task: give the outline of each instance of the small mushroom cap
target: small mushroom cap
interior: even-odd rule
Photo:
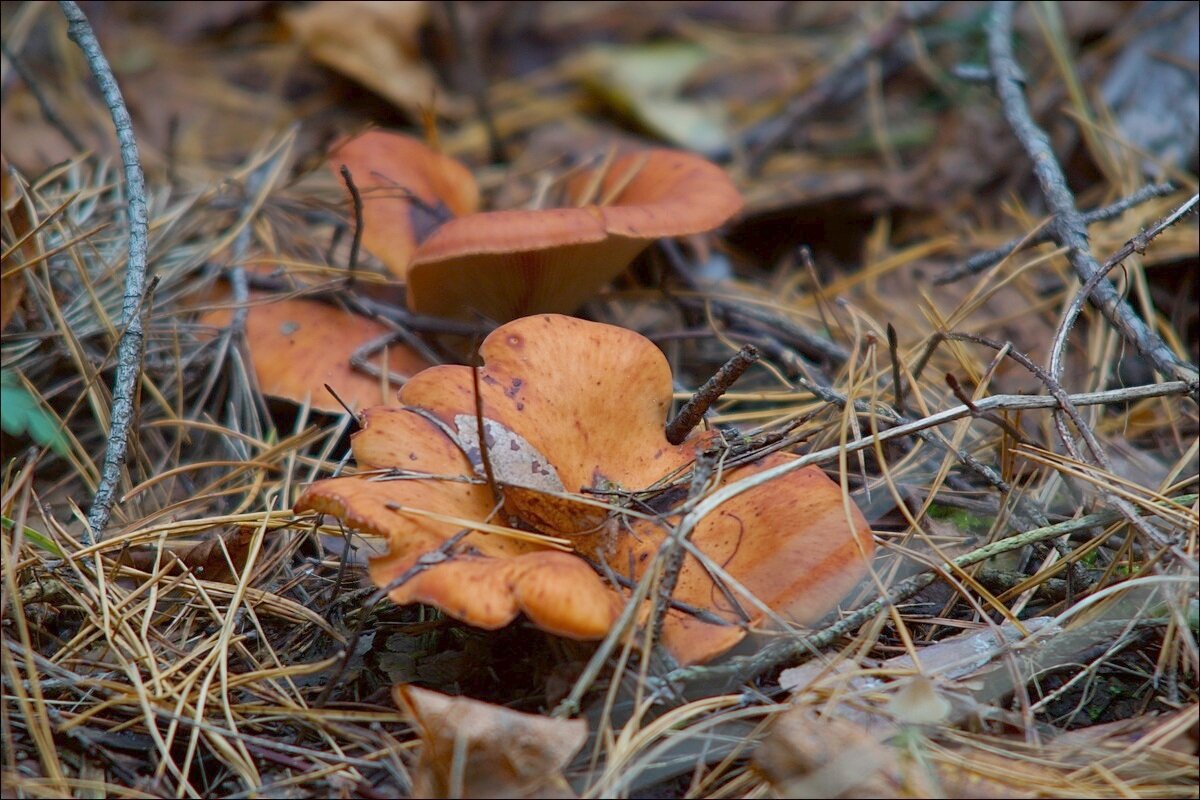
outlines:
[[[395,702],[409,717],[424,744],[413,770],[413,796],[436,798],[456,796],[467,798],[524,797],[574,797],[561,773],[587,739],[587,724],[582,720],[565,720],[524,713],[465,697],[454,697],[404,684],[395,686]]]
[[[340,182],[340,167],[347,166],[363,200],[363,245],[383,262],[394,275],[404,279],[418,246],[443,224],[454,217],[472,214],[478,209],[480,199],[478,187],[470,171],[461,163],[436,151],[414,138],[379,130],[373,130],[337,143],[330,151],[329,164]]]
[[[300,404],[309,401],[314,409],[329,413],[341,413],[344,409],[323,387],[328,383],[353,410],[394,401],[395,385],[354,368],[350,360],[360,348],[387,335],[388,329],[374,321],[321,302],[294,298],[261,303],[249,308],[245,324],[245,334],[259,387],[264,394]],[[409,377],[428,367],[430,363],[402,343],[392,343],[387,348],[388,370],[398,376]],[[202,326],[224,327],[230,323],[235,312],[231,309],[221,308],[204,313],[198,321]],[[264,301],[265,295],[250,293],[251,302]],[[376,365],[381,364],[381,354],[375,354],[369,360]]]

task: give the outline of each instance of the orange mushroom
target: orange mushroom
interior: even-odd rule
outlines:
[[[500,522],[568,539],[576,552],[636,582],[645,574],[670,529],[672,510],[686,495],[686,475],[697,448],[714,444],[709,433],[695,433],[681,445],[668,444],[663,431],[673,392],[666,357],[648,340],[629,330],[557,315],[522,318],[497,328],[479,349],[484,361],[476,382],[469,366],[434,366],[411,379],[398,394],[405,409],[370,409],[352,445],[359,466],[404,468],[407,480],[381,480],[362,475],[319,481],[307,490],[296,506],[336,514],[350,526],[388,537],[391,552],[370,564],[374,582],[384,586],[411,571],[419,558],[474,520],[487,520],[495,503],[482,477],[489,469],[504,503]],[[794,470],[729,499],[696,525],[691,542],[716,565],[772,609],[799,622],[811,622],[828,612],[864,573],[873,545],[865,519],[852,507],[848,518],[840,488],[814,467]],[[603,619],[606,602],[578,571],[507,566],[504,559],[570,559],[529,542],[516,542],[476,530],[466,539],[473,551],[469,568],[452,558],[422,571],[420,591],[399,585],[390,595],[400,603],[422,599],[467,622],[486,616],[482,607],[522,608],[535,624],[541,624],[530,606],[539,602],[592,609],[587,620]],[[705,565],[688,556],[673,597],[723,618],[731,624],[718,626],[677,610],[667,613],[662,643],[681,663],[700,663],[727,650],[765,616],[749,599],[717,585]],[[795,458],[778,454],[722,472],[723,485]],[[658,520],[622,515],[620,503],[598,504],[596,498],[618,498],[644,512],[659,511]],[[479,591],[429,587],[473,575]],[[596,639],[603,631],[576,628],[571,636]],[[476,386],[483,420],[476,417]],[[535,576],[536,586],[516,585]],[[487,446],[479,447],[480,426]]]
[[[349,171],[363,199],[363,244],[399,277],[403,278],[418,246],[435,230],[449,219],[474,213],[480,203],[479,190],[469,170],[459,162],[443,155],[411,137],[375,130],[334,145],[328,162],[336,175],[344,165]]]
[[[346,164],[363,192],[364,245],[407,283],[408,307],[419,313],[456,317],[480,314],[501,321],[541,312],[571,312],[623,271],[653,239],[702,233],[720,225],[742,208],[742,198],[720,167],[682,151],[654,150],[619,157],[609,168],[583,173],[568,183],[568,193],[581,207],[474,213],[480,195],[466,168],[408,137],[374,130],[336,146],[329,161],[335,170]]]
[[[250,307],[245,321],[245,335],[259,387],[264,394],[297,403],[310,402],[313,409],[329,413],[341,413],[344,408],[323,388],[326,383],[352,408],[359,409],[386,402],[394,396],[394,384],[353,368],[351,360],[359,349],[386,336],[390,332],[380,323],[321,302],[296,298],[264,302],[265,296],[251,292],[251,301],[259,303]],[[408,347],[397,343],[387,347],[387,369],[393,376],[406,378],[429,366],[428,362]],[[229,324],[235,312],[230,308],[218,308],[202,314],[198,323],[219,328]]]

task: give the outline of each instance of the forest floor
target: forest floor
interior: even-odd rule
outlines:
[[[1200,11],[1194,3],[82,3],[130,116],[144,187],[128,172],[111,111],[59,3],[4,3],[0,783],[5,797],[1196,797],[1200,743],[1197,119],[1200,118]],[[667,357],[677,408],[743,347],[758,351],[745,373],[714,401],[692,442],[719,443],[732,475],[748,492],[763,491],[762,513],[817,506],[787,491],[800,472],[761,487],[739,480],[764,465],[813,465],[836,498],[820,524],[789,518],[754,567],[766,571],[789,542],[830,542],[861,514],[871,531],[850,560],[867,576],[839,597],[820,598],[824,618],[788,619],[740,593],[746,611],[719,619],[740,640],[730,652],[690,660],[646,616],[627,615],[604,636],[556,636],[532,612],[492,631],[456,620],[450,602],[400,605],[381,597],[366,558],[409,534],[354,523],[355,515],[296,510],[313,482],[367,476],[367,457],[349,446],[359,421],[340,407],[394,403],[397,386],[424,364],[476,364],[479,343],[508,317],[460,312],[454,319],[417,310],[371,197],[353,200],[347,184],[370,182],[371,168],[345,179],[330,156],[331,144],[379,128],[409,134],[464,182],[435,201],[477,192],[485,209],[537,209],[581,174],[598,176],[587,192],[603,214],[615,156],[663,147],[698,155],[719,166],[741,193],[742,205],[722,226],[657,240],[577,307],[556,310],[639,333]],[[645,401],[636,375],[598,349],[548,368],[556,374],[595,374],[584,420],[622,448]],[[623,487],[570,499],[630,527],[639,518],[681,537],[719,490],[703,458],[674,493],[620,506]],[[411,511],[414,527],[572,550],[515,521],[515,498],[485,457],[464,486],[509,497],[510,525],[448,517],[438,506]],[[452,199],[437,205],[424,184],[399,182],[407,246],[420,247],[419,213],[465,216]],[[611,591],[651,598],[681,569],[670,540],[645,572]],[[453,537],[387,587],[391,591],[442,562],[484,557]],[[673,200],[671,213],[715,202],[716,188]],[[355,348],[387,333],[386,369]],[[511,239],[547,231],[546,216],[498,232]],[[697,622],[711,609],[677,602],[669,614]],[[558,406],[533,423],[539,432],[560,426]],[[780,577],[816,597],[815,576]],[[623,563],[584,577],[607,587]],[[582,596],[582,583],[553,582],[552,590]]]

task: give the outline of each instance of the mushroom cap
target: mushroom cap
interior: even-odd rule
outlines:
[[[394,386],[351,366],[351,359],[362,346],[388,335],[389,330],[377,322],[321,302],[299,298],[290,298],[257,304],[249,308],[245,323],[245,335],[259,387],[264,394],[300,404],[310,401],[312,408],[328,413],[341,413],[344,409],[323,387],[328,383],[353,410],[394,401]],[[425,359],[400,342],[387,347],[388,371],[403,377],[414,375],[430,365]],[[233,319],[234,310],[220,307],[202,314],[197,322],[204,326],[225,327]],[[251,292],[250,301],[263,301],[267,295]],[[370,360],[378,365],[382,359],[376,354]]]
[[[598,198],[603,204],[568,208],[476,212],[480,192],[465,166],[406,136],[374,130],[336,145],[329,158],[332,169],[347,165],[363,198],[363,244],[406,282],[408,307],[419,313],[455,317],[483,316],[503,322],[528,314],[572,312],[620,273],[653,239],[702,233],[722,224],[742,208],[742,197],[721,168],[697,156],[679,151],[660,149],[623,155],[600,174],[587,170],[567,183],[568,196],[587,201]]]
[[[400,390],[400,401],[413,411],[388,410],[388,419],[418,419],[427,426],[383,438],[369,436],[380,418],[375,410],[367,414],[368,427],[352,441],[359,463],[401,465],[413,460],[428,438],[440,449],[453,442],[458,461],[447,455],[438,465],[449,474],[482,476],[484,450],[511,524],[569,537],[575,550],[636,581],[642,578],[678,517],[671,510],[687,496],[687,475],[696,448],[713,444],[711,434],[697,433],[679,446],[666,442],[664,427],[672,396],[671,374],[664,356],[648,339],[626,329],[555,315],[520,318],[497,329],[483,342],[477,383],[470,367],[438,365],[418,374]],[[864,573],[874,544],[863,516],[821,470],[809,467],[787,473],[726,501],[696,525],[691,541],[708,559],[774,610],[799,622],[811,622],[828,612]],[[544,566],[572,556],[542,553],[522,555],[537,567],[505,566],[503,553],[481,550],[477,561],[457,557],[422,574],[435,584],[392,592],[399,602],[432,602],[455,616],[492,627],[523,609],[536,624],[549,627],[529,610],[526,596],[547,597],[546,608],[565,603],[583,583],[582,573]],[[703,564],[687,556],[673,597],[723,617],[730,625],[707,624],[675,610],[667,614],[663,643],[681,663],[703,663],[730,648],[764,615],[735,591],[733,604]],[[320,482],[309,488],[299,506],[333,511],[354,526],[387,533],[395,548],[386,567],[372,563],[372,575],[379,584],[403,574],[432,539],[412,548],[403,542],[423,532],[392,512],[385,524],[378,521],[389,503],[408,506],[420,501],[413,494],[391,501],[392,491],[418,492],[410,482],[367,482],[355,477]],[[778,453],[722,473],[722,486],[795,458]],[[459,507],[459,517],[486,518],[492,499],[482,492],[472,507]],[[620,517],[621,501],[642,512],[659,510],[658,521]],[[604,597],[587,589],[581,604],[599,609],[590,619],[603,620]],[[469,591],[466,583],[506,590]],[[437,533],[443,540],[453,532],[445,527]],[[481,423],[487,448],[478,442]]]
[[[440,153],[414,138],[379,130],[373,130],[340,141],[331,148],[328,162],[340,182],[340,166],[347,166],[362,198],[363,222],[362,241],[364,246],[381,260],[393,274],[403,279],[419,245],[449,219],[475,213],[480,203],[479,189],[470,171],[461,163]]]
[[[502,321],[532,314],[572,312],[623,271],[654,239],[702,233],[721,225],[743,207],[740,195],[722,169],[699,157],[681,151],[653,150],[619,157],[601,177],[596,196],[609,199],[605,206],[589,205],[578,208],[488,212],[448,221],[418,247],[407,274],[409,308],[420,313],[448,316],[479,314]],[[569,194],[579,197],[594,176],[588,171],[569,182]]]
[[[692,461],[691,447],[673,447],[666,442],[664,428],[673,393],[671,370],[663,353],[643,336],[627,329],[559,315],[539,315],[515,320],[492,331],[478,350],[483,363],[478,381],[484,416],[541,452],[543,463],[553,464],[564,492],[578,493],[587,488],[617,487],[643,489]],[[431,413],[459,438],[475,439],[475,383],[469,367],[442,364],[420,373],[399,390],[400,403]],[[541,489],[518,474],[502,475],[496,477],[512,485]],[[505,449],[492,447],[493,469],[502,468]],[[579,533],[578,529],[559,529],[559,533]],[[587,520],[580,527],[593,527]]]
[[[493,472],[504,487],[507,510],[549,532],[571,536],[577,549],[596,559],[602,558],[633,581],[640,579],[666,534],[665,526],[634,520],[631,535],[615,536],[597,527],[607,513],[564,497],[547,495],[517,464],[508,471],[502,458],[513,446],[502,439],[501,430],[524,448],[535,446],[541,461],[553,465],[564,492],[577,494],[596,489],[637,491],[668,481],[693,463],[695,448],[710,437],[699,432],[677,447],[667,442],[664,431],[672,397],[671,372],[663,354],[649,340],[629,330],[563,316],[541,315],[517,320],[495,329],[479,348],[484,363],[478,382],[482,412],[489,421]],[[774,610],[799,622],[811,622],[825,614],[862,576],[873,545],[866,522],[854,507],[847,516],[840,488],[814,466],[787,474],[729,500],[697,525],[691,541]],[[462,440],[473,442],[475,384],[469,367],[437,366],[417,375],[399,391],[401,403],[431,412]],[[673,611],[664,627],[664,644],[683,663],[707,661],[741,639],[745,630],[732,626],[714,626]],[[674,598],[713,611],[734,623],[742,619],[702,566],[692,556],[686,557]],[[723,473],[723,485],[795,458],[781,453]],[[753,624],[763,616],[742,598],[738,604]],[[687,486],[673,490],[679,501]],[[472,454],[478,475],[482,460]]]

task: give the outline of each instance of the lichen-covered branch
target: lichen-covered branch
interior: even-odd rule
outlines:
[[[134,414],[134,398],[140,378],[144,345],[144,334],[141,313],[146,287],[148,240],[148,212],[144,179],[131,119],[116,80],[91,26],[81,9],[71,0],[60,0],[60,7],[69,24],[68,35],[83,51],[112,117],[125,173],[127,212],[129,227],[125,285],[122,304],[121,337],[117,350],[117,369],[114,381],[110,425],[100,479],[88,516],[88,530],[83,534],[86,545],[107,526],[128,447],[128,439]]]

